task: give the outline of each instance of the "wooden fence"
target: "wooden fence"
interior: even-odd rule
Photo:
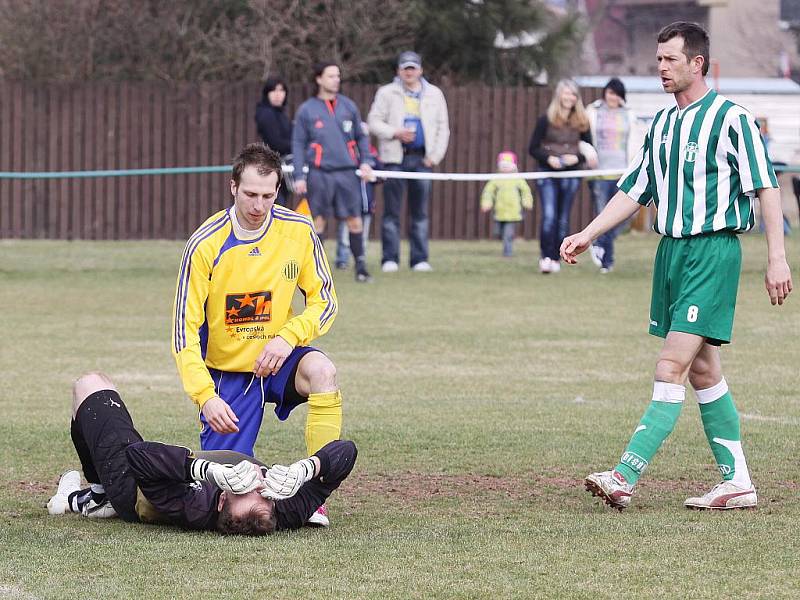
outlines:
[[[245,143],[258,140],[254,119],[255,104],[260,99],[260,83],[167,84],[157,83],[94,83],[72,84],[0,82],[0,171],[65,171],[225,165]],[[184,239],[211,213],[229,204],[228,174],[186,174],[88,179],[0,180],[0,238],[98,239]],[[439,171],[492,172],[497,151],[510,148],[520,157],[520,170],[534,170],[534,164],[526,150],[535,118],[545,110],[551,91],[539,88],[494,88],[474,86],[445,88],[452,133],[448,153]],[[492,235],[491,217],[477,210],[482,182],[434,182],[430,210],[432,239],[481,239]],[[357,102],[365,119],[377,86],[350,83],[341,90]],[[573,210],[573,231],[592,217],[587,192],[582,188]],[[289,96],[290,114],[312,92],[309,85],[290,85]],[[525,217],[522,233],[529,238],[536,236],[539,213],[537,209]],[[599,90],[583,90],[585,101],[597,96]],[[382,204],[379,192],[375,223],[379,223]]]

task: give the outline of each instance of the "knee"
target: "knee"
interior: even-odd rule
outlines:
[[[692,387],[696,390],[701,390],[710,388],[714,386],[722,380],[722,375],[720,371],[708,363],[703,361],[696,361],[692,365],[689,371],[689,380]]]
[[[689,366],[685,365],[680,361],[670,357],[660,357],[657,363],[655,373],[655,380],[682,385],[684,384]]]
[[[336,367],[327,357],[320,353],[315,353],[314,359],[305,365],[303,374],[308,383],[308,393],[322,393],[331,391],[335,391],[338,387]]]
[[[89,372],[79,377],[74,383],[72,389],[73,395],[72,414],[74,418],[77,413],[78,409],[85,399],[96,392],[104,390],[117,390],[112,380],[106,375],[100,372]]]

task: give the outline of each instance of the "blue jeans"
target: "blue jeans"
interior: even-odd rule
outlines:
[[[431,187],[431,180],[413,180],[387,179],[384,185],[384,211],[382,223],[382,263],[390,261],[399,263],[400,227],[400,216],[402,208],[404,189],[408,186],[408,199],[410,214],[409,238],[410,244],[410,267],[422,262],[428,262],[428,244],[429,226],[428,209]],[[402,164],[386,164],[385,170],[431,173],[431,169],[423,164],[424,157],[420,154],[404,155]]]
[[[605,207],[617,191],[616,180],[594,180],[588,182],[591,193],[596,214],[599,214]],[[602,235],[596,240],[594,245],[603,249],[601,263],[603,268],[611,268],[614,263],[614,240],[619,234],[625,223],[622,223],[611,229]]]
[[[513,221],[496,221],[497,228],[499,237],[502,239],[503,245],[503,256],[509,257],[513,255],[513,243],[516,231],[517,222]]]
[[[537,180],[537,186],[540,198],[542,216],[540,234],[541,258],[549,258],[553,260],[559,260],[559,251],[561,244],[569,231],[569,223],[571,208],[580,183],[580,178],[550,178]]]

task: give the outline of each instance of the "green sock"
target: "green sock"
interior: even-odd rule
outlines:
[[[672,431],[680,414],[685,393],[685,386],[657,381],[654,384],[653,398],[629,442],[618,465],[614,469],[622,475],[630,485],[635,484],[654,456],[663,442]]]
[[[724,479],[742,487],[750,487],[752,484],[742,448],[739,416],[724,377],[721,382],[710,388],[702,390],[696,390],[702,421],[707,439],[717,462],[717,466]]]

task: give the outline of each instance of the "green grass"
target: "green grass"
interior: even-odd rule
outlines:
[[[501,259],[499,242],[432,243],[433,274],[377,275],[373,285],[355,285],[351,273],[336,272],[341,311],[332,330],[318,343],[336,362],[345,401],[345,432],[361,449],[355,472],[331,500],[332,527],[256,539],[229,538],[115,521],[95,522],[74,516],[49,517],[44,507],[63,469],[78,466],[68,435],[70,383],[80,372],[99,368],[115,378],[144,437],[197,446],[194,409],[181,390],[169,347],[171,307],[180,243],[0,242],[0,306],[2,383],[0,419],[0,598],[309,598],[798,597],[800,590],[796,527],[799,518],[800,399],[798,388],[800,302],[794,297],[783,308],[770,307],[763,285],[766,244],[758,234],[743,237],[745,255],[733,345],[723,351],[724,368],[743,418],[745,448],[761,499],[758,511],[712,514],[684,511],[682,500],[718,480],[691,394],[677,427],[644,477],[632,507],[622,515],[600,505],[581,489],[584,475],[614,464],[648,401],[659,340],[647,335],[651,264],[657,238],[651,235],[622,238],[617,271],[602,277],[588,261],[547,278],[534,272],[535,244],[518,241],[515,259]],[[267,460],[290,461],[303,455],[304,408],[283,424],[266,417],[256,453]],[[789,257],[798,256],[800,242],[788,239]],[[370,247],[375,272],[379,244]]]

